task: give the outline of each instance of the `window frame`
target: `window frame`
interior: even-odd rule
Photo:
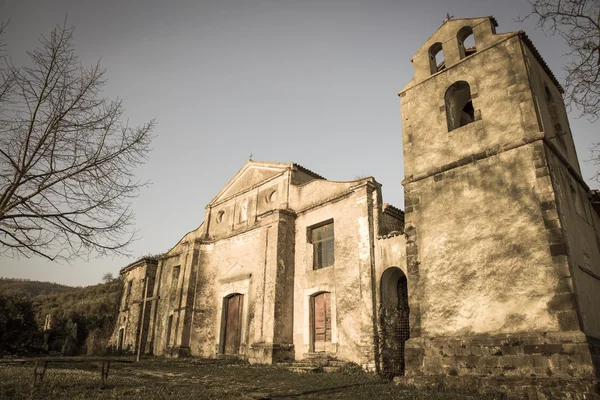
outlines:
[[[334,219],[329,219],[313,225],[307,228],[307,242],[312,245],[312,270],[319,270],[325,268],[335,266],[335,234]],[[331,236],[323,238],[318,240],[314,240],[313,235],[315,230],[326,227],[326,226],[331,225]],[[330,258],[326,249],[330,248]],[[318,254],[318,253],[320,253],[320,258]]]

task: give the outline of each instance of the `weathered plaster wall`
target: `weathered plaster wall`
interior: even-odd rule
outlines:
[[[417,227],[417,243],[421,262],[419,270],[421,329],[425,336],[478,333],[559,330],[558,319],[548,305],[554,295],[560,278],[554,269],[551,251],[545,231],[540,198],[542,188],[537,187],[532,146],[524,146],[425,180],[408,187],[409,198],[418,201],[414,212],[407,214],[407,223]]]
[[[229,236],[235,233],[241,232],[250,228],[256,223],[258,216],[270,210],[277,209],[283,204],[285,209],[287,203],[288,191],[289,173],[280,173],[261,183],[254,182],[251,186],[251,189],[247,189],[239,193],[229,193],[227,198],[219,199],[208,206],[207,218],[211,221],[207,233],[210,238],[217,239]]]
[[[244,295],[242,307],[243,313],[240,353],[245,355],[249,344],[255,340],[257,295],[257,282],[261,281],[264,275],[266,240],[266,230],[259,227],[238,235],[209,244],[200,244],[201,266],[198,277],[195,308],[198,314],[194,321],[192,329],[192,353],[204,356],[213,356],[220,352],[222,314],[224,297],[237,293]]]
[[[407,88],[429,78],[432,74],[430,69],[429,50],[434,43],[441,43],[443,50],[443,58],[447,68],[451,67],[461,61],[459,46],[456,38],[460,29],[466,26],[471,26],[473,29],[474,38],[478,51],[482,51],[510,35],[511,34],[495,34],[495,28],[492,22],[489,18],[469,18],[467,19],[452,19],[445,22],[421,47],[411,59],[414,66],[414,77],[407,86]]]
[[[375,272],[377,279],[376,283],[377,291],[377,305],[380,305],[380,295],[381,277],[386,269],[393,267],[397,267],[401,269],[404,274],[408,277],[408,274],[406,264],[406,239],[403,233],[386,236],[381,236],[377,238],[375,249]]]
[[[369,214],[369,205],[374,188],[364,184],[355,190],[350,191],[336,202],[327,203],[298,214],[296,221],[296,228],[294,324],[294,339],[296,358],[300,359],[310,351],[311,329],[310,314],[310,297],[321,292],[331,292],[332,338],[332,351],[338,358],[355,362],[373,368],[373,312],[372,269],[374,261],[372,251],[374,244],[373,239],[372,218]],[[313,249],[307,238],[308,227],[333,218],[334,228],[334,266],[313,270]],[[327,186],[324,182],[314,181],[297,191],[298,198],[291,197],[291,203],[313,204],[336,193],[333,189],[344,186],[340,184],[331,184]],[[311,186],[326,189],[311,191]],[[317,198],[306,197],[310,193]]]
[[[570,171],[577,174],[578,168],[566,117],[556,82],[531,49],[531,45],[522,33],[495,35],[491,25],[471,19],[450,21],[431,37],[415,56],[415,77],[401,93],[405,166],[405,225],[411,337],[406,344],[406,370],[409,375],[490,375],[506,377],[542,376],[584,378],[587,391],[593,377],[593,352],[580,326],[574,293],[579,291],[567,235],[575,230],[591,239],[596,235],[584,232],[574,216],[564,217],[559,194],[566,182],[558,183],[547,152],[553,142],[573,166]],[[466,81],[470,86],[474,116],[474,122],[449,131],[444,96],[448,87],[459,81]],[[455,49],[458,30],[464,25],[473,25],[477,52],[461,59]],[[446,60],[445,69],[432,74],[425,56],[431,45],[442,42]],[[560,123],[565,133],[560,141],[555,136],[555,123]],[[519,380],[508,381],[520,386]]]
[[[305,210],[318,205],[326,201],[332,200],[347,193],[350,188],[358,185],[365,180],[360,180],[348,182],[334,182],[322,180],[314,180],[307,183],[299,185],[290,185],[289,190],[289,207],[297,212]]]
[[[531,93],[527,90],[529,83],[518,37],[514,36],[494,46],[477,53],[401,93],[401,100],[403,131],[403,146],[405,165],[405,175],[408,180],[418,178],[437,168],[455,168],[460,159],[466,162],[469,157],[483,153],[487,150],[514,143],[539,131]],[[470,86],[476,121],[448,133],[444,97],[447,89],[456,81],[466,81]]]

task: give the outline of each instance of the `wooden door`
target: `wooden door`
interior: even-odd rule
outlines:
[[[242,294],[236,294],[226,299],[224,337],[224,354],[237,354],[241,342],[242,308]]]
[[[314,352],[323,352],[331,350],[331,314],[330,293],[322,293],[313,297],[313,346]]]

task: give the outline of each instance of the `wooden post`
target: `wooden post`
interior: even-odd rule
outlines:
[[[141,357],[141,351],[143,336],[144,325],[145,319],[145,311],[147,300],[147,287],[148,277],[146,276],[143,281],[143,295],[142,311],[140,321],[140,328],[137,354],[136,361],[139,362]]]
[[[109,374],[110,360],[104,360],[102,361],[101,374],[101,388],[104,388]]]
[[[33,378],[32,387],[35,387],[37,379],[37,370],[39,365],[39,361],[36,361],[35,364],[33,372]]]
[[[39,382],[42,383],[46,370],[47,366],[49,362],[48,360],[43,361],[43,366],[39,372],[38,368],[40,367],[40,362],[38,359],[35,364],[33,374],[33,382],[32,386],[35,387],[39,376]]]

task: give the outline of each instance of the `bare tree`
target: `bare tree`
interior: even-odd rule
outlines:
[[[109,272],[103,275],[102,280],[105,283],[109,283],[114,281],[115,279],[113,274]]]
[[[120,121],[124,110],[120,99],[111,101],[102,97],[101,92],[105,84],[105,72],[98,63],[88,68],[83,67],[75,54],[73,44],[74,27],[68,27],[66,22],[61,26],[57,26],[48,37],[41,36],[39,47],[29,53],[32,65],[18,68],[6,58],[0,67],[0,253],[13,257],[38,255],[50,260],[86,258],[91,255],[126,254],[128,245],[136,236],[131,226],[133,221],[131,200],[146,183],[135,178],[134,169],[144,162],[150,149],[154,120],[137,127],[130,127]]]
[[[565,99],[567,104],[580,110],[581,116],[585,116],[595,122],[600,116],[600,1],[596,0],[528,0],[532,7],[532,12],[519,20],[523,21],[531,17],[537,18],[537,26],[543,29],[546,33],[559,35],[564,38],[569,48],[568,56],[570,60],[566,66]]]

